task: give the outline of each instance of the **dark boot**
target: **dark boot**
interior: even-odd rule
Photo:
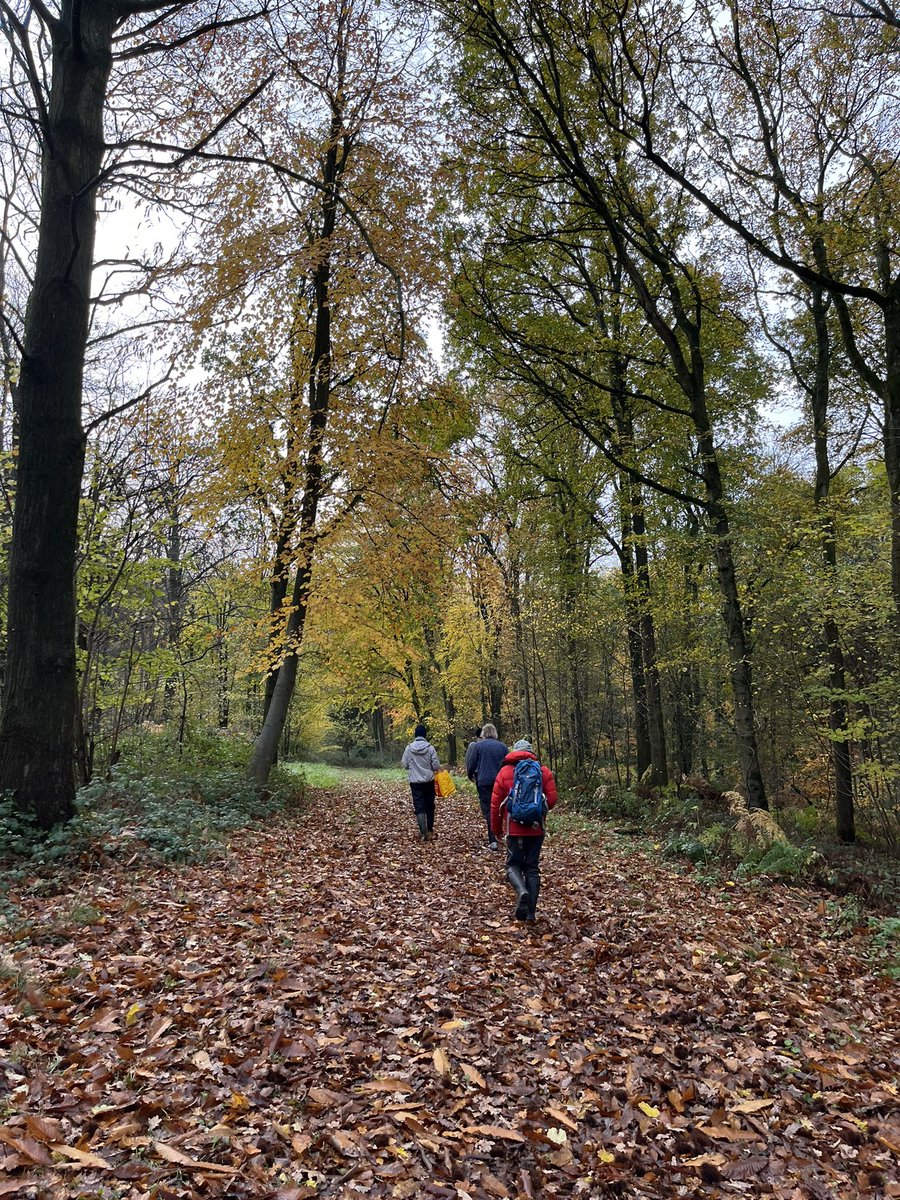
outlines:
[[[529,874],[526,879],[526,884],[528,891],[528,910],[525,919],[530,922],[534,922],[536,918],[536,910],[540,887],[540,876],[536,874]]]
[[[422,841],[427,840],[428,835],[427,824],[427,815],[423,812],[418,812],[416,817]]]
[[[516,920],[526,920],[531,900],[525,878],[520,868],[513,866],[507,866],[507,877],[510,884],[516,892],[517,902],[514,914]]]

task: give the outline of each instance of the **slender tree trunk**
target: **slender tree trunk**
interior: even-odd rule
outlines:
[[[512,562],[509,569],[510,583],[509,593],[510,613],[513,624],[519,668],[518,675],[518,684],[520,703],[519,719],[523,724],[523,728],[517,732],[522,736],[530,736],[535,733],[531,697],[531,682],[524,624],[522,618],[518,565]]]
[[[408,657],[404,664],[404,677],[410,697],[410,702],[416,717],[417,722],[421,722],[424,716],[418,684],[415,675],[412,662]]]
[[[668,784],[668,769],[662,693],[658,665],[655,624],[651,605],[649,559],[646,541],[646,531],[643,498],[640,487],[631,480],[631,501],[638,600],[640,611],[640,641],[646,687],[648,726],[652,769],[651,785],[663,787]]]
[[[718,581],[723,603],[722,612],[729,652],[735,733],[742,780],[747,792],[748,808],[769,809],[759,756],[753,688],[751,651],[736,576],[729,519],[725,503],[724,490],[710,419],[706,408],[705,371],[698,324],[681,319],[690,344],[690,384],[685,388],[690,400],[709,517],[714,535],[714,551]]]
[[[837,550],[834,523],[828,505],[832,475],[829,454],[828,429],[831,357],[827,315],[828,305],[821,288],[812,288],[811,308],[816,338],[816,365],[811,394],[816,471],[814,489],[814,501],[819,518],[821,551],[829,590],[833,594],[837,562]],[[846,733],[849,721],[845,666],[839,631],[830,604],[823,621],[823,631],[828,667],[829,701],[829,726],[831,733],[831,757],[835,783],[835,813],[837,834],[841,841],[852,844],[855,840],[855,828],[851,745]]]
[[[285,658],[279,669],[270,704],[259,735],[255,741],[249,769],[251,777],[258,786],[264,787],[277,758],[278,747],[287,717],[297,677],[299,649],[303,636],[310,592],[313,548],[311,542],[306,549],[305,559],[298,565],[292,596],[292,611],[287,625]]]
[[[224,604],[219,610],[217,616],[217,674],[218,694],[217,717],[218,728],[225,730],[229,728],[230,712],[230,673],[227,635],[227,626],[228,612]]]
[[[184,600],[184,574],[182,565],[180,512],[176,494],[176,484],[169,495],[167,539],[166,553],[168,561],[165,576],[166,615],[165,620],[167,645],[177,658],[180,654],[180,644],[183,622]],[[174,708],[176,693],[179,682],[179,672],[173,670],[166,679],[164,689],[163,720],[170,721]]]
[[[884,388],[884,430],[883,439],[885,464],[890,491],[891,517],[891,583],[898,630],[900,632],[900,277],[889,284],[883,318],[884,326],[885,365]]]
[[[646,535],[645,511],[641,486],[636,480],[623,473],[620,484],[620,504],[628,506],[621,518],[623,533],[623,550],[627,550],[629,565],[634,564],[631,574],[632,604],[637,624],[636,647],[639,651],[642,680],[639,695],[644,711],[640,714],[648,744],[648,764],[651,768],[650,783],[654,786],[664,786],[669,782],[662,695],[658,666],[655,625],[651,603],[651,585]],[[615,354],[611,369],[613,414],[616,425],[619,458],[630,460],[634,455],[634,426],[626,391],[627,368],[622,356]],[[621,335],[620,311],[617,305],[612,312],[612,331],[617,340]],[[618,296],[621,288],[621,266],[613,264],[613,281]],[[638,754],[638,779],[642,778],[647,766],[642,768]],[[627,548],[624,540],[626,526],[629,537]]]
[[[445,682],[446,671],[448,664],[445,659],[443,667],[437,656],[437,642],[435,630],[426,623],[423,627],[423,636],[428,653],[430,666],[436,678],[447,725],[447,762],[451,765],[456,765],[458,750],[456,731],[456,709],[455,698]]]
[[[10,561],[8,662],[0,734],[0,790],[14,791],[18,806],[31,811],[44,829],[71,817],[74,811],[74,743],[77,698],[75,566],[78,510],[85,444],[81,420],[83,368],[88,327],[96,215],[96,183],[104,154],[103,113],[111,60],[111,38],[119,12],[111,2],[64,0],[53,35],[51,91],[42,152],[41,213],[34,279],[26,313],[19,393],[19,447]]]
[[[383,706],[379,703],[372,712],[371,717],[371,724],[373,741],[377,751],[383,755],[386,750],[386,738]]]
[[[309,401],[306,449],[303,471],[303,494],[299,506],[295,552],[298,558],[292,595],[292,611],[287,623],[284,661],[280,664],[260,733],[255,742],[249,769],[251,776],[260,787],[265,785],[277,757],[278,747],[295,687],[300,652],[310,596],[318,510],[324,491],[323,453],[330,408],[332,379],[331,242],[336,226],[340,181],[346,165],[348,152],[342,105],[345,99],[343,85],[346,69],[346,48],[341,27],[335,51],[338,78],[331,116],[329,143],[323,161],[322,217],[319,238],[324,251],[312,277],[315,307],[315,333],[308,388]]]
[[[623,581],[629,663],[634,705],[636,764],[637,778],[641,779],[651,764],[650,740],[647,707],[647,692],[641,641],[640,618],[640,607],[637,601],[634,558],[634,543],[631,519],[631,511],[627,498],[630,484],[626,476],[620,478],[619,499],[621,543],[617,548]]]

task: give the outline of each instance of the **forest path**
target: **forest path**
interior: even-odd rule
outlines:
[[[371,783],[322,793],[298,816],[236,838],[226,860],[188,868],[113,867],[82,876],[77,892],[29,902],[36,923],[30,946],[15,952],[19,980],[4,979],[0,996],[1,1095],[0,1196],[121,1198],[244,1197],[634,1197],[769,1195],[791,1199],[898,1195],[897,985],[871,975],[850,944],[834,939],[834,918],[815,892],[704,887],[608,837],[548,837],[538,923],[530,928],[512,921],[513,895],[503,880],[503,857],[483,849],[477,802],[466,794],[439,803],[436,841],[417,842],[407,788]]]

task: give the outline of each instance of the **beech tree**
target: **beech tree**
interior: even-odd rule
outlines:
[[[62,0],[55,10],[40,0],[0,0],[2,31],[11,52],[15,84],[5,92],[4,108],[23,139],[37,138],[41,161],[40,211],[31,287],[20,340],[21,361],[16,400],[18,448],[10,561],[7,668],[0,733],[0,784],[46,828],[73,814],[75,721],[78,691],[75,652],[75,562],[78,509],[85,449],[82,403],[85,355],[90,323],[98,194],[117,182],[186,161],[192,153],[210,147],[224,124],[262,89],[259,83],[235,104],[222,104],[211,90],[205,98],[214,112],[200,137],[182,147],[169,141],[155,153],[156,142],[123,127],[123,114],[108,109],[109,82],[113,71],[126,76],[154,58],[165,64],[200,39],[211,44],[219,31],[238,28],[260,15],[257,5],[158,2],[154,0]],[[166,106],[178,105],[172,80]]]

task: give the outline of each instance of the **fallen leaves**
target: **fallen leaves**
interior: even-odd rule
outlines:
[[[826,941],[815,895],[781,892],[775,905],[741,888],[709,893],[640,854],[624,859],[606,844],[599,859],[557,841],[548,845],[540,922],[527,931],[510,920],[513,899],[495,859],[479,853],[477,812],[459,795],[439,810],[439,842],[422,848],[403,823],[407,796],[374,791],[351,798],[365,822],[334,800],[293,824],[236,838],[231,860],[190,869],[109,871],[78,878],[78,894],[105,918],[89,925],[68,921],[66,895],[17,900],[33,910],[32,932],[15,943],[13,966],[29,987],[0,982],[0,1087],[6,1085],[0,1141],[0,1194],[63,1200],[92,1196],[305,1200],[313,1195],[512,1200],[542,1196],[690,1197],[738,1191],[783,1200],[856,1200],[895,1175],[900,1133],[896,1119],[897,1026],[885,982],[872,977],[850,947]]]
[[[172,1146],[157,1140],[153,1145],[155,1152],[164,1160],[190,1169],[228,1175],[237,1174],[236,1168],[216,1163],[193,1159]]]

